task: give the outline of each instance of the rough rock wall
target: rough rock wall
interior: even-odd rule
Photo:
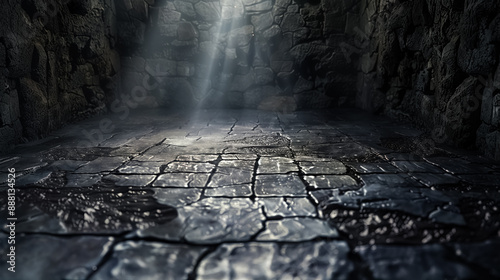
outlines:
[[[381,112],[396,117],[408,117],[421,126],[428,129],[436,143],[445,143],[467,148],[477,146],[486,154],[500,159],[500,67],[499,63],[500,39],[500,3],[495,0],[410,0],[406,1],[364,0],[361,6],[361,19],[358,37],[357,54],[361,55],[357,102],[357,106],[376,112]]]
[[[356,74],[356,64],[347,61],[339,44],[352,41],[351,31],[358,21],[359,1],[333,0],[172,0],[161,1],[143,0],[117,0],[120,51],[123,56],[123,87],[125,96],[136,96],[139,101],[150,101],[161,105],[214,107],[259,108],[289,111],[294,109],[354,105]],[[145,91],[155,98],[142,98]]]
[[[22,139],[31,140],[43,137],[50,131],[59,127],[65,123],[97,113],[106,109],[106,99],[113,99],[114,95],[111,82],[118,72],[120,63],[118,53],[113,49],[116,39],[115,10],[113,0],[55,0],[47,1],[25,0],[21,1],[9,0],[2,4],[0,22],[0,152],[7,151],[10,145],[17,143]]]

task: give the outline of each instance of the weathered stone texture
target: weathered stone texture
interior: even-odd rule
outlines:
[[[105,110],[106,101],[113,98],[114,92],[105,87],[105,81],[110,80],[119,70],[114,45],[116,40],[115,7],[113,0],[87,1],[59,1],[52,1],[50,5],[39,1],[11,1],[4,3],[0,18],[0,72],[2,77],[0,102],[2,109],[0,124],[2,135],[0,142],[0,152],[4,152],[13,144],[19,142],[21,138],[31,140],[45,136],[51,131],[68,122],[83,118]]]
[[[358,84],[357,106],[399,118],[409,119],[432,134],[434,142],[469,148],[478,147],[487,154],[498,158],[500,148],[495,137],[500,128],[499,123],[491,119],[495,111],[493,100],[499,89],[497,70],[499,66],[498,49],[499,49],[498,34],[500,4],[496,1],[483,0],[465,1],[431,1],[416,0],[408,1],[385,2],[378,5],[373,1],[364,1],[361,7],[358,37],[360,38],[358,46],[362,46]]]

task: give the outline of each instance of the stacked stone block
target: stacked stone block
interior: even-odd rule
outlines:
[[[500,121],[497,117],[500,97],[499,83],[500,71],[499,59],[500,41],[500,6],[497,1],[482,0],[464,1],[425,1],[421,0],[401,1],[372,1],[366,0],[361,3],[360,36],[363,43],[358,52],[361,56],[358,78],[357,106],[376,112],[381,112],[397,118],[409,118],[418,125],[427,129],[435,143],[444,143],[466,148],[477,147],[489,156],[500,159]]]
[[[133,3],[123,2],[117,5],[120,30],[119,44],[126,61],[145,61],[127,68],[125,89],[144,84],[144,80],[153,76],[148,69],[155,69],[156,78],[161,77],[162,84],[149,92],[158,105],[196,107],[262,108],[276,110],[289,110],[354,104],[354,91],[356,64],[347,62],[339,45],[350,40],[352,36],[347,31],[358,18],[359,7],[346,1],[236,0],[211,1],[207,0],[174,1],[169,0]]]
[[[117,36],[116,31],[114,2],[110,0],[88,0],[84,1],[68,0],[40,1],[27,0],[4,3],[0,18],[0,70],[1,74],[0,91],[0,152],[7,151],[12,144],[18,143],[21,139],[32,140],[46,136],[49,132],[68,122],[84,118],[105,111],[107,99],[113,99],[115,89],[108,87],[119,71],[119,57],[114,48]]]

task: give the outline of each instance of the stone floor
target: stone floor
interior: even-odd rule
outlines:
[[[8,168],[16,168],[16,273],[9,272],[7,261],[7,195],[0,196],[2,230],[0,234],[0,279],[120,279],[214,279],[500,279],[500,164],[470,153],[436,145],[417,130],[392,120],[356,111],[279,113],[256,111],[229,110],[190,112],[149,111],[94,118],[65,128],[38,142],[20,146],[11,154],[0,157],[1,192],[7,193]]]

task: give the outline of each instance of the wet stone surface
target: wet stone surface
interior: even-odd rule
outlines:
[[[102,140],[93,147],[79,147],[73,139],[84,137],[77,128],[70,126],[58,132],[55,144],[20,146],[9,155],[0,157],[0,173],[6,175],[8,167],[16,167],[16,228],[20,279],[392,279],[499,279],[498,254],[500,247],[500,163],[437,145],[435,151],[415,152],[416,140],[426,135],[408,126],[356,111],[278,113],[259,111],[225,110],[207,110],[194,113],[150,111],[132,113],[125,121],[110,115],[116,128],[112,135],[103,135]],[[0,196],[0,249],[6,250],[8,237],[6,196]],[[8,279],[6,255],[0,257],[0,279]],[[86,122],[86,126],[99,127],[100,117]],[[7,184],[0,181],[0,188],[6,190]]]

